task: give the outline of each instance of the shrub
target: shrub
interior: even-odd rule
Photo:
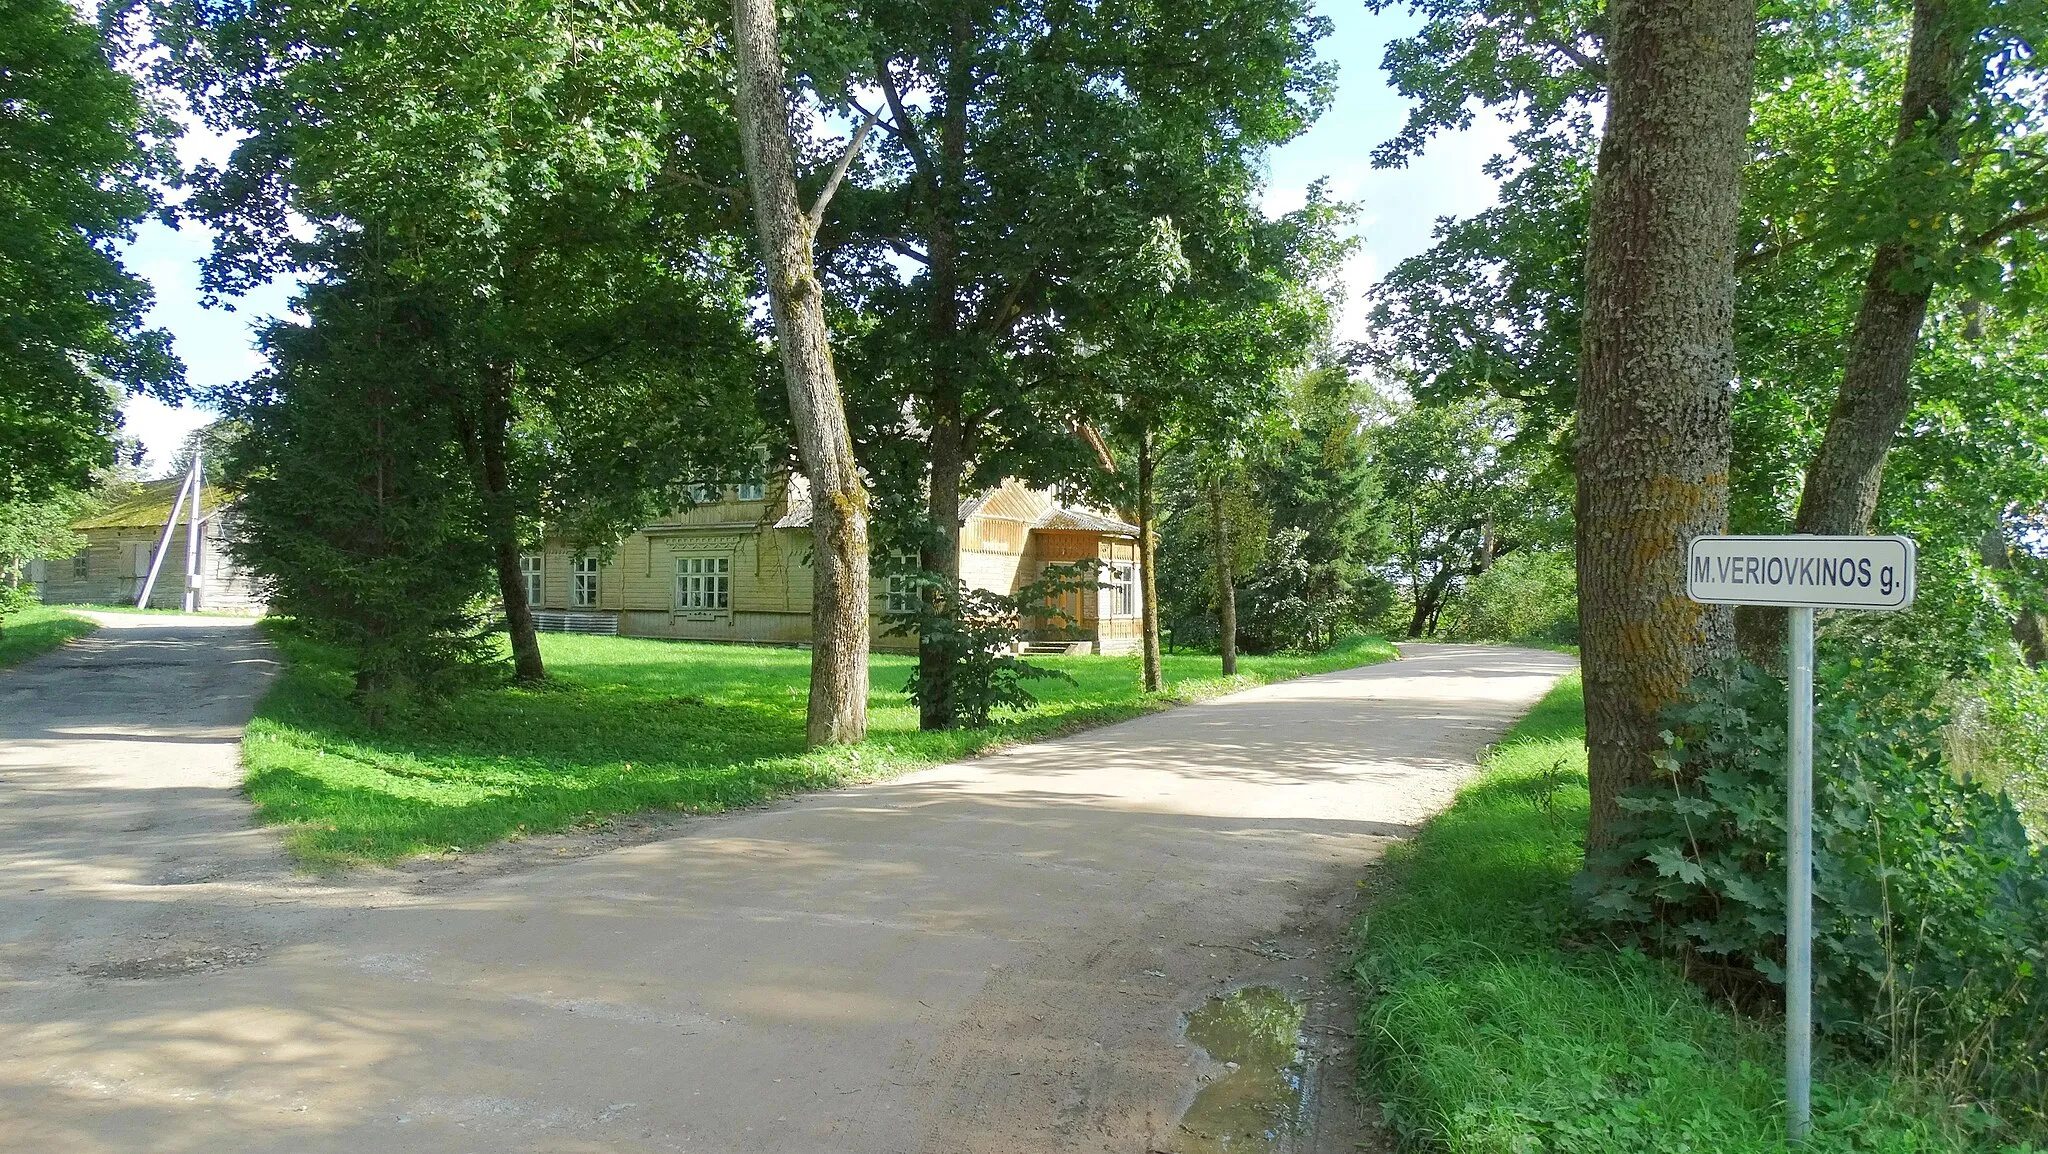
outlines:
[[[1483,572],[1468,579],[1462,592],[1447,604],[1437,634],[1451,640],[1513,641],[1567,646],[1578,642],[1577,592],[1574,559],[1568,551],[1547,550],[1506,554]]]
[[[1089,563],[1048,567],[1045,577],[1006,596],[956,581],[947,601],[950,612],[937,612],[933,597],[921,595],[919,611],[892,615],[890,633],[914,636],[939,650],[951,663],[952,721],[974,728],[986,727],[998,709],[1026,710],[1038,703],[1023,683],[1046,678],[1074,681],[1069,674],[1020,660],[1017,650],[1027,631],[1026,617],[1058,602],[1059,595],[1077,588],[1100,588],[1097,566]],[[916,672],[903,687],[923,708],[932,687]],[[911,581],[922,595],[936,588],[934,575],[921,571]],[[1064,623],[1064,615],[1053,611],[1050,615]]]
[[[1836,667],[1819,680],[1841,688],[1823,694],[1815,716],[1815,995],[1817,1028],[1838,1044],[1865,1055],[1887,1055],[1914,1074],[1932,1076],[2040,1123],[2048,1112],[2048,862],[2031,844],[2009,799],[1952,773],[1942,753],[1943,716],[1928,697],[1869,678],[1856,667]],[[1581,896],[1597,924],[1683,962],[1690,976],[1718,992],[1754,1006],[1781,1001],[1784,959],[1786,694],[1783,682],[1747,664],[1698,682],[1689,701],[1671,709],[1656,781],[1623,795],[1623,836],[1582,883]]]

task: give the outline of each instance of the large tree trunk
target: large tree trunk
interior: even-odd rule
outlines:
[[[1910,372],[1931,295],[1932,280],[1914,267],[1920,255],[1904,222],[1913,215],[1913,206],[1902,202],[1887,207],[1900,218],[1902,233],[1879,245],[1874,255],[1852,332],[1842,379],[1819,450],[1807,472],[1796,519],[1797,533],[1862,534],[1869,532],[1877,505],[1887,452],[1911,408]],[[1894,191],[1924,184],[1927,143],[1942,162],[1953,165],[1957,152],[1955,113],[1961,91],[1969,82],[1963,68],[1970,28],[1957,28],[1946,0],[1917,0],[1892,162]]]
[[[930,408],[935,417],[929,434],[930,464],[927,516],[931,525],[920,566],[936,576],[936,588],[928,593],[936,602],[927,606],[931,613],[948,616],[954,612],[953,593],[960,581],[960,500],[965,468],[957,399],[949,393],[933,396]],[[959,655],[946,643],[921,635],[919,644],[920,728],[926,730],[949,729],[958,721],[953,675]]]
[[[1137,466],[1140,572],[1143,689],[1147,692],[1161,692],[1164,686],[1159,634],[1159,617],[1155,570],[1157,557],[1154,497],[1154,442],[1148,431],[1139,438]]]
[[[544,679],[545,671],[523,573],[521,569],[517,502],[511,486],[508,458],[514,373],[510,366],[490,366],[486,371],[471,458],[479,467],[484,510],[513,656],[516,680],[535,683]]]
[[[738,72],[736,111],[796,440],[811,487],[814,567],[812,661],[806,737],[811,747],[860,741],[865,735],[869,681],[869,602],[868,495],[858,471],[831,352],[814,260],[812,224],[798,200],[788,127],[789,121],[775,0],[733,0]]]
[[[1219,641],[1222,674],[1227,678],[1237,673],[1237,631],[1234,564],[1223,490],[1220,478],[1210,482],[1210,501],[1213,521],[1218,607]]]
[[[1611,845],[1619,793],[1650,776],[1661,709],[1681,695],[1692,677],[1733,648],[1728,611],[1694,604],[1685,595],[1684,557],[1691,537],[1725,531],[1727,520],[1735,274],[1742,169],[1755,60],[1756,0],[1618,0],[1610,6],[1610,94],[1590,220],[1577,420],[1577,550],[1592,800],[1587,842],[1589,856]]]

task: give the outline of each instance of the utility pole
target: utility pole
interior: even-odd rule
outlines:
[[[183,612],[191,613],[200,608],[200,589],[203,579],[200,560],[200,534],[202,530],[202,505],[203,475],[202,452],[196,443],[188,483],[191,490],[191,505],[187,523],[186,566],[183,600]]]

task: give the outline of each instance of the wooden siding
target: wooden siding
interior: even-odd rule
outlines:
[[[83,529],[89,574],[83,580],[76,578],[73,557],[48,560],[39,590],[45,603],[132,605],[140,592],[163,530],[138,527]],[[222,548],[212,524],[202,524],[200,608],[228,612],[261,612],[264,605],[248,573],[234,564]],[[155,608],[181,609],[184,595],[187,525],[181,522],[171,538],[149,602]]]

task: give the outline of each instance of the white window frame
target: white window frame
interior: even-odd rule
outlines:
[[[585,554],[571,558],[571,579],[570,602],[572,609],[592,609],[598,606],[601,587],[599,560],[594,554]]]
[[[691,615],[730,614],[730,579],[732,558],[729,554],[717,555],[697,555],[677,556],[674,591],[674,613]]]
[[[1142,610],[1138,578],[1138,567],[1135,562],[1113,561],[1106,564],[1106,578],[1101,611],[1101,616],[1108,618],[1127,618],[1141,616]]]
[[[766,499],[766,484],[765,479],[739,482],[735,487],[735,499],[739,501],[753,501]]]
[[[719,501],[722,496],[722,486],[703,483],[697,483],[687,486],[686,493],[692,506],[706,505]]]
[[[883,583],[885,612],[893,614],[918,613],[922,607],[920,591],[914,577],[921,566],[921,558],[916,552],[897,550],[889,554]]]
[[[529,608],[537,608],[543,605],[545,598],[545,568],[544,555],[540,553],[523,553],[519,559],[520,570]]]

